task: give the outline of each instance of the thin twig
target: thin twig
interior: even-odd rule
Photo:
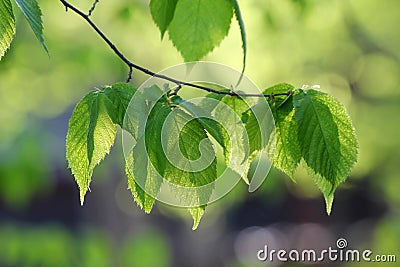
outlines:
[[[129,66],[129,71],[128,76],[126,80],[127,83],[129,83],[132,78],[133,68],[132,66]]]
[[[70,9],[85,20],[92,28],[107,44],[113,51],[129,68],[129,76],[128,74],[127,83],[131,80],[133,68],[134,69],[138,70],[148,75],[171,82],[177,85],[178,91],[183,87],[181,86],[186,86],[202,90],[213,93],[224,95],[246,97],[263,97],[272,98],[278,96],[291,96],[291,90],[286,93],[272,94],[264,94],[242,93],[237,92],[233,91],[222,91],[211,88],[197,84],[179,80],[168,76],[156,73],[146,68],[136,64],[130,61],[97,26],[90,18],[90,13],[86,14],[65,0],[59,0],[65,6],[66,10]]]
[[[96,7],[97,3],[98,5],[99,0],[95,0],[92,5],[92,6],[89,11],[88,13],[88,17],[91,16]]]

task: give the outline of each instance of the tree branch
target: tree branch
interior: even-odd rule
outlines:
[[[98,1],[94,1],[93,5],[88,14],[86,14],[65,0],[59,0],[65,7],[66,11],[71,10],[78,15],[84,19],[91,27],[107,44],[120,59],[128,66],[129,70],[127,81],[128,83],[132,77],[132,73],[133,69],[138,70],[148,75],[171,82],[177,85],[178,90],[177,90],[172,94],[176,94],[184,85],[190,87],[213,93],[224,95],[246,97],[266,97],[272,99],[276,96],[289,96],[293,93],[289,90],[287,93],[271,94],[262,94],[244,93],[240,93],[233,91],[222,91],[211,88],[204,86],[180,80],[164,75],[158,74],[146,68],[136,64],[130,61],[97,26],[91,19],[90,16],[94,9]]]

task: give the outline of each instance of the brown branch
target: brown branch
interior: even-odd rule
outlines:
[[[177,85],[178,90],[176,90],[173,94],[176,94],[179,89],[183,86],[186,86],[202,90],[213,93],[224,95],[246,97],[263,97],[272,98],[276,96],[289,96],[293,93],[290,90],[286,93],[272,94],[260,94],[244,93],[240,93],[233,91],[222,91],[211,88],[204,86],[180,80],[164,75],[158,74],[146,68],[136,64],[130,61],[97,26],[91,19],[90,16],[94,8],[98,1],[95,1],[91,9],[88,14],[86,14],[65,0],[59,0],[65,7],[66,11],[71,10],[78,15],[84,19],[92,28],[107,44],[120,59],[128,66],[129,70],[127,81],[128,83],[132,77],[132,73],[133,69],[138,70],[148,75],[171,82]]]

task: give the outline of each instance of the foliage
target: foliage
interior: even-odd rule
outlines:
[[[265,148],[273,157],[273,165],[295,179],[294,174],[299,164],[303,160],[326,199],[328,213],[330,213],[334,192],[338,185],[345,181],[357,159],[357,141],[351,121],[343,105],[331,96],[313,89],[297,88],[288,84],[279,84],[264,91],[260,98],[265,98],[271,108],[276,130],[270,133],[260,130],[262,122],[256,114],[267,112],[260,103],[250,107],[242,100],[247,96],[241,92],[233,94],[229,89],[215,91],[207,97],[215,99],[232,108],[237,115],[227,118],[231,126],[225,131],[232,135],[243,137],[241,123],[247,131],[248,139],[244,138],[239,142],[231,143],[226,133],[213,121],[193,115],[185,106],[175,104],[174,92],[167,91],[156,101],[149,101],[141,96],[137,89],[126,83],[118,83],[99,90],[89,92],[76,106],[70,119],[66,143],[66,157],[80,189],[81,204],[88,190],[94,169],[109,152],[115,139],[117,124],[131,134],[138,143],[129,155],[126,164],[129,186],[136,201],[146,212],[150,212],[162,185],[161,177],[176,185],[197,188],[213,182],[217,177],[217,158],[212,159],[208,167],[195,172],[183,170],[174,166],[166,155],[178,147],[185,158],[182,164],[192,163],[206,152],[211,155],[214,150],[209,137],[216,139],[224,151],[225,161],[229,161],[232,155],[234,164],[239,165],[245,162],[251,163]],[[198,61],[218,46],[228,33],[234,14],[239,24],[244,57],[243,72],[245,68],[247,49],[246,33],[238,1],[214,0],[191,1],[185,0],[163,1],[151,0],[150,5],[151,14],[163,37],[166,32],[174,45],[181,54],[185,61]],[[15,32],[14,14],[9,0],[0,0],[0,56],[4,54],[9,47]],[[43,29],[40,9],[35,0],[29,1],[16,0],[17,4],[27,19],[42,46],[46,49],[42,33]],[[212,191],[200,192],[194,190],[188,195],[178,196],[184,199],[195,199],[188,208],[194,220],[194,230],[198,225],[205,209],[205,203],[210,197]],[[164,152],[162,141],[164,124],[169,118],[168,125],[177,135],[166,136],[168,145]],[[90,16],[95,4],[88,14],[82,13],[65,1],[60,1],[68,8],[72,9],[91,23]],[[143,69],[127,61],[114,45],[109,46],[132,68]],[[128,113],[129,103],[134,96],[138,96],[138,103]],[[244,153],[245,159],[230,153],[234,147]],[[143,157],[139,149],[145,149],[150,154],[148,158]],[[149,116],[145,125],[141,119],[144,113]],[[242,177],[247,183],[247,171]],[[145,135],[140,135],[140,129],[144,129]],[[102,39],[111,42],[102,34]],[[177,81],[178,87],[183,84]],[[264,139],[265,135],[272,138]],[[152,73],[144,69],[146,73]]]

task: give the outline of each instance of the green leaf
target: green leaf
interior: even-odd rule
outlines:
[[[199,207],[194,208],[190,208],[189,211],[193,219],[193,223],[192,230],[196,230],[197,229],[204,214],[206,206],[204,205]]]
[[[36,0],[15,0],[16,3],[28,22],[41,45],[48,54],[48,50],[45,44],[43,34],[43,23],[41,17],[42,17],[42,13],[40,8],[39,5]]]
[[[297,135],[297,123],[294,116],[293,96],[280,96],[273,99],[268,98],[275,125],[275,129],[271,129],[269,122],[271,121],[269,110],[265,103],[261,102],[256,105],[250,110],[244,114],[246,120],[246,129],[249,136],[250,144],[250,154],[259,151],[268,145],[268,155],[273,161],[274,166],[281,170],[294,179],[294,173],[301,159],[301,155]],[[295,88],[291,85],[286,83],[281,83],[264,90],[263,94],[278,94],[285,93]],[[260,122],[256,120],[259,118]]]
[[[294,117],[295,111],[293,104],[293,96],[290,96],[284,104],[278,108],[273,108],[272,111],[275,122],[275,140],[274,147],[269,147],[269,153],[273,155],[273,165],[285,173],[294,181],[294,174],[300,161],[302,156],[300,150],[298,135],[297,131],[298,127],[297,122]]]
[[[153,166],[159,175],[164,177],[171,184],[175,186],[171,189],[183,201],[182,206],[187,206],[194,219],[194,230],[198,225],[200,219],[204,212],[205,206],[211,195],[213,187],[212,185],[207,188],[202,187],[215,181],[217,177],[215,153],[211,141],[208,139],[207,134],[201,124],[197,119],[177,108],[173,110],[168,106],[157,103],[152,110],[146,125],[146,133],[145,137],[146,145],[146,149],[150,160],[149,165]],[[157,187],[154,182],[148,186]],[[181,190],[182,186],[189,190]],[[137,166],[143,168],[144,164]],[[162,140],[165,140],[164,146]],[[146,179],[150,179],[148,175]]]
[[[240,8],[238,0],[232,0],[234,8],[235,16],[238,22],[240,29],[241,37],[242,41],[243,55],[243,63],[242,74],[238,82],[238,84],[240,83],[243,77],[244,72],[246,67],[247,51],[247,40],[246,31]]]
[[[215,125],[209,123],[208,127],[213,128],[209,132],[218,142],[218,138],[223,137],[225,161],[236,173],[240,175],[245,182],[248,183],[247,175],[242,173],[243,165],[246,161],[247,157],[249,154],[249,149],[248,144],[252,144],[250,143],[245,132],[245,127],[241,121],[242,113],[249,109],[248,105],[246,103],[242,98],[238,97],[224,96],[219,94],[211,93],[206,97],[218,100],[221,102],[216,105],[213,103],[209,104],[208,101],[204,101],[201,106],[207,109],[212,109],[212,115],[220,122],[224,122],[221,131],[217,128],[222,126],[219,123]],[[247,169],[248,165],[243,168]],[[215,133],[212,133],[214,129]]]
[[[168,161],[165,170],[165,178],[180,186],[196,187],[206,185],[216,180],[216,169],[215,152],[212,143],[209,139],[203,127],[199,121],[181,110],[178,109],[171,113],[172,117],[169,122],[170,122],[168,130],[163,133],[163,138],[166,138],[165,154],[172,156],[174,162]],[[176,156],[178,148],[182,154],[182,157]]]
[[[136,88],[135,88],[129,84],[125,83],[117,83],[113,85],[105,87],[104,89],[104,93],[111,101],[115,107],[116,111],[116,117],[114,118],[115,122],[116,123],[122,127],[123,127],[125,114],[127,110],[131,100],[136,92]]]
[[[111,147],[114,141],[116,132],[116,126],[108,113],[112,113],[112,104],[108,98],[100,91],[92,91],[85,96],[77,105],[74,110],[70,119],[66,141],[66,158],[80,189],[81,204],[83,204],[85,195],[88,190],[94,168],[104,159],[105,155],[109,153]]]
[[[126,163],[126,171],[128,178],[128,185],[134,197],[135,201],[146,213],[150,213],[155,202],[155,196],[157,196],[163,181],[163,177],[167,160],[162,152],[161,134],[162,126],[166,118],[171,111],[169,107],[165,106],[160,103],[157,103],[149,115],[146,123],[145,136],[140,136],[128,157]],[[147,108],[141,112],[146,114]]]
[[[268,88],[263,91],[263,94],[277,94],[286,93],[291,90],[294,90],[295,87],[293,85],[286,83],[281,83],[277,84]]]
[[[227,153],[227,149],[230,147],[229,135],[222,125],[218,122],[212,119],[208,118],[198,118],[199,121],[207,132],[213,137],[224,150],[224,153]]]
[[[169,36],[175,46],[181,53],[185,61],[198,61],[220,44],[224,37],[228,34],[233,13],[232,1],[222,0],[179,0],[177,4],[174,17],[169,27]]]
[[[164,137],[168,138],[165,154],[173,156],[176,162],[168,162],[165,171],[165,178],[169,181],[176,185],[183,187],[196,189],[185,192],[181,192],[181,198],[186,200],[192,206],[196,206],[200,204],[200,206],[189,209],[194,221],[193,229],[196,229],[204,212],[206,205],[212,193],[213,186],[206,188],[203,187],[215,181],[217,176],[215,152],[213,146],[200,122],[181,110],[175,109],[172,115],[170,130],[165,133]],[[176,157],[176,148],[179,148],[183,157]],[[173,133],[179,133],[179,138],[173,137]],[[187,169],[182,169],[183,166]]]
[[[126,161],[126,166],[125,170],[128,177],[128,187],[131,191],[133,195],[135,201],[146,213],[150,213],[152,209],[155,202],[155,197],[158,193],[160,189],[162,182],[162,178],[154,168],[148,163],[148,159],[146,153],[143,153],[145,145],[143,139],[139,139],[135,147],[133,148]]]
[[[150,9],[153,20],[160,30],[161,34],[162,39],[164,35],[174,16],[175,10],[178,0],[151,0],[150,5]]]
[[[350,119],[343,105],[330,95],[313,90],[300,90],[294,95],[295,117],[298,124],[298,138],[303,159],[315,174],[314,179],[316,183],[324,195],[327,203],[327,212],[330,213],[334,192],[338,185],[344,181],[348,176],[353,166],[357,160],[357,153],[358,145],[356,135]]]
[[[266,147],[270,139],[270,137],[274,129],[274,119],[270,111],[269,105],[266,101],[262,101],[253,106],[251,109],[245,111],[242,115],[242,119],[246,124],[246,131],[248,135],[249,143],[249,155],[252,155],[255,151],[260,151]]]
[[[204,128],[218,143],[224,150],[224,153],[229,146],[229,135],[220,123],[213,119],[211,114],[210,110],[205,109],[205,108],[195,104],[188,101],[184,101],[179,96],[174,102],[179,105],[187,111],[193,116],[197,118]],[[214,109],[216,105],[211,108]]]
[[[0,61],[3,56],[4,56],[5,52],[9,49],[11,43],[16,32],[14,14],[13,15],[12,5],[10,1],[11,0],[0,0]]]

